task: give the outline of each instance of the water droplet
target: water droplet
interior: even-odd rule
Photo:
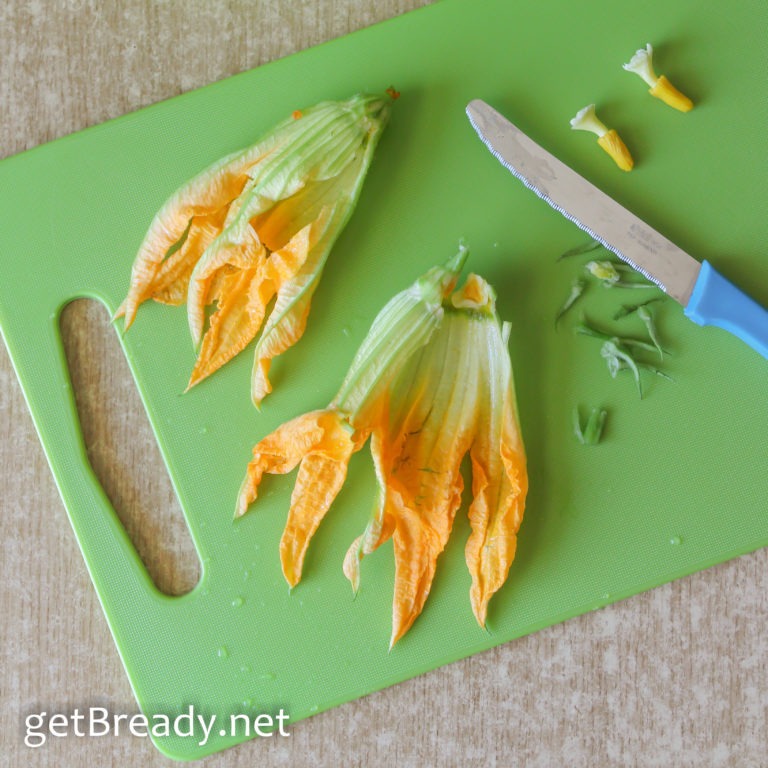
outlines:
[[[205,589],[201,591],[201,595],[206,596],[209,594],[209,590]]]
[[[259,674],[259,678],[263,680],[274,680],[275,678],[275,674],[274,674],[270,672],[266,673]]]
[[[248,709],[253,707],[254,706],[254,702],[252,699],[248,698],[249,699],[245,699],[242,703],[244,708]]]
[[[224,647],[219,647],[217,650],[217,654],[220,658],[225,659],[227,659],[229,655],[227,649]]]
[[[609,600],[611,597],[612,596],[608,593],[604,593],[602,596],[602,599],[607,600]]]
[[[242,597],[238,596],[231,601],[231,605],[234,607],[238,607],[242,606],[244,601]]]
[[[309,711],[312,712],[317,712],[318,710],[318,705],[313,705],[309,707]]]
[[[52,320],[54,320],[56,316],[56,314],[54,313],[50,313],[49,315],[49,319]]]
[[[673,536],[670,540],[670,544],[674,546],[679,546],[682,542],[682,541],[681,537],[677,536]]]
[[[348,328],[344,327],[342,330],[343,335],[347,337],[349,337],[350,336],[350,332]]]
[[[244,570],[243,575],[243,579],[246,580],[249,578],[250,574],[251,573],[247,570]]]
[[[240,671],[244,673],[250,673],[251,669],[249,665],[245,664],[240,667]]]
[[[199,429],[199,434],[203,435],[207,434],[208,430],[207,427],[204,426]]]
[[[254,550],[258,551],[259,549],[259,545],[257,544],[254,545]]]

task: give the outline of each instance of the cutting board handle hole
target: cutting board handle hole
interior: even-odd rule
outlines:
[[[176,596],[190,592],[200,580],[200,562],[127,362],[105,306],[96,300],[84,298],[71,301],[60,314],[60,329],[82,433],[91,467],[156,587],[165,594]]]

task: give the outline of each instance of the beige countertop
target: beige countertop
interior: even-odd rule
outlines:
[[[206,766],[482,766],[767,766],[768,746],[768,548],[448,666],[293,725],[289,739],[254,740],[203,761]],[[1,158],[428,3],[424,0],[204,1],[5,0],[0,6],[0,154]],[[64,712],[101,705],[113,712],[136,712],[136,704],[39,443],[4,346],[0,344],[0,613],[3,623],[0,675],[3,743],[0,766],[170,765],[147,740],[129,736],[53,739],[34,751],[24,745],[23,715],[33,711]],[[94,467],[160,588],[178,592],[196,580],[196,567],[176,503],[125,362],[102,309],[80,301],[66,310],[62,325],[84,432]]]

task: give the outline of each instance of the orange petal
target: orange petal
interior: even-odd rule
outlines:
[[[249,463],[247,474],[240,491],[235,516],[239,517],[245,514],[249,504],[257,499],[257,490],[264,473],[275,474],[284,474],[291,471],[308,452],[323,439],[324,431],[320,423],[326,411],[313,411],[295,418],[281,426],[258,443],[253,450],[254,459]]]
[[[395,561],[395,581],[393,605],[393,624],[390,648],[405,634],[422,610],[429,593],[434,576],[438,556],[443,550],[449,538],[456,511],[460,504],[463,483],[459,469],[461,458],[460,454],[453,470],[447,469],[419,483],[419,496],[413,496],[413,489],[398,488],[398,483],[392,482],[389,496],[395,526],[393,537]]]
[[[240,194],[248,179],[246,171],[256,160],[250,151],[240,151],[223,158],[204,170],[170,197],[153,220],[133,264],[128,294],[116,316],[125,315],[125,328],[130,327],[140,303],[149,297],[157,273],[169,252],[182,238],[195,217],[203,217],[218,213]]]
[[[390,449],[390,442],[386,437],[386,428],[384,424],[380,424],[372,431],[370,447],[379,489],[379,494],[374,513],[365,530],[350,546],[343,561],[343,572],[352,585],[352,589],[356,593],[359,587],[359,565],[363,557],[371,553],[390,538],[394,531],[395,521],[392,515],[387,513],[387,478],[391,469],[394,452]],[[385,411],[389,411],[389,404],[385,401],[382,406]]]
[[[229,283],[231,277],[239,271],[239,269],[230,265],[226,265],[215,273],[210,282],[208,290],[208,303],[211,304],[222,300],[223,296],[222,292]]]
[[[275,283],[277,295],[276,301],[256,350],[252,374],[251,393],[254,404],[258,407],[261,401],[272,389],[268,377],[272,360],[295,344],[304,333],[313,293],[318,284],[327,255],[350,213],[353,201],[348,194],[360,170],[356,163],[349,163],[345,170],[328,179],[303,184],[297,191],[250,220],[262,244],[272,251],[268,261],[269,269]]]
[[[495,434],[496,444],[485,444],[481,441],[471,449],[474,500],[469,508],[469,518],[472,530],[465,549],[465,557],[472,579],[470,598],[473,611],[479,624],[485,626],[488,604],[493,594],[504,584],[516,552],[517,533],[522,521],[528,484],[525,455],[514,406],[514,397],[510,395],[505,403],[501,435]]]
[[[227,209],[222,209],[208,216],[195,217],[192,221],[186,239],[178,250],[166,258],[160,266],[151,284],[147,289],[147,296],[161,303],[177,305],[183,303],[186,297],[189,280],[195,265],[203,253],[220,232]]]
[[[301,337],[305,330],[312,296],[319,279],[319,275],[289,307],[283,308],[293,296],[286,293],[279,294],[272,312],[273,316],[278,311],[281,315],[280,322],[264,332],[258,345],[251,376],[251,395],[253,403],[258,407],[261,401],[272,389],[268,376],[272,359],[294,345]]]
[[[474,497],[469,510],[469,518],[472,531],[466,545],[465,556],[472,579],[469,598],[478,624],[485,626],[489,600],[505,581],[515,554],[518,530],[522,521],[528,484],[525,452],[518,420],[514,384],[508,350],[509,324],[500,325],[496,322],[489,326],[484,348],[481,402],[483,406],[480,412],[476,437],[471,449]]]
[[[480,346],[467,333],[467,322],[472,330],[472,322],[450,313],[434,333],[429,344],[412,357],[392,384],[392,404],[378,412],[379,423],[373,433],[371,448],[380,484],[379,506],[365,534],[350,549],[345,560],[345,573],[356,587],[359,558],[393,535],[395,563],[392,646],[403,636],[420,613],[430,591],[438,557],[447,543],[463,487],[460,465],[472,442],[476,421],[478,387],[475,374]]]
[[[346,468],[351,454],[361,448],[367,438],[367,433],[353,432],[335,411],[322,410],[307,413],[283,425],[257,444],[238,498],[236,517],[242,516],[251,502],[256,499],[258,486],[264,473],[281,474],[289,472],[301,461],[301,465],[292,496],[288,520],[280,545],[283,571],[291,587],[299,582],[304,555],[309,541],[342,485],[346,475]]]
[[[311,245],[312,224],[309,224],[296,233],[282,248],[271,253],[268,262],[268,271],[278,290],[298,272],[306,261]]]
[[[280,250],[302,229],[326,214],[329,204],[335,202],[348,192],[348,188],[354,181],[356,165],[351,163],[345,171],[329,179],[307,183],[295,194],[278,202],[266,212],[250,221],[257,231],[260,239],[271,252]]]
[[[481,405],[480,364],[483,355],[486,320],[478,313],[460,311],[446,313],[441,325],[419,357],[403,371],[395,385],[395,392],[408,406],[400,418],[402,439],[388,481],[388,505],[395,520],[394,545],[396,570],[393,615],[392,646],[408,630],[422,609],[431,587],[437,560],[448,540],[463,488],[460,466],[474,439]]]
[[[217,309],[211,317],[208,329],[204,337],[198,357],[190,378],[188,389],[212,373],[242,350],[254,338],[260,327],[269,301],[274,293],[274,286],[271,280],[265,279],[263,267],[240,270],[227,274],[218,287],[219,297]]]
[[[288,349],[300,339],[305,329],[312,297],[320,277],[320,271],[306,273],[303,269],[317,236],[317,229],[326,223],[319,219],[298,232],[283,248],[270,254],[268,267],[277,291],[275,304],[256,349],[251,381],[251,394],[253,402],[258,406],[261,401],[272,389],[268,377],[272,359]]]
[[[312,297],[321,277],[326,258],[336,238],[343,227],[350,210],[349,200],[331,207],[327,206],[322,208],[317,218],[294,235],[288,244],[270,256],[270,267],[278,288],[276,300],[256,349],[251,382],[251,396],[256,407],[272,389],[268,376],[272,360],[296,343],[304,333]]]
[[[266,258],[266,252],[254,230],[247,223],[235,238],[231,238],[228,230],[214,240],[196,264],[190,278],[187,296],[187,311],[189,327],[195,347],[199,344],[202,337],[205,324],[205,307],[211,300],[211,290],[214,279],[220,270],[231,271],[231,267],[245,270],[261,266]]]
[[[301,462],[291,501],[291,505],[286,525],[280,543],[280,554],[283,573],[288,583],[292,588],[300,581],[304,557],[309,541],[344,483],[349,458],[354,448],[354,442],[350,439],[348,445],[338,458],[332,458],[327,454],[314,451],[305,457]]]

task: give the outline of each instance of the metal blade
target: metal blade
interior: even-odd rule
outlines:
[[[534,142],[509,121],[481,100],[474,100],[465,108],[471,124],[490,151],[509,171],[551,206],[683,305],[687,304],[700,270],[700,263]]]

